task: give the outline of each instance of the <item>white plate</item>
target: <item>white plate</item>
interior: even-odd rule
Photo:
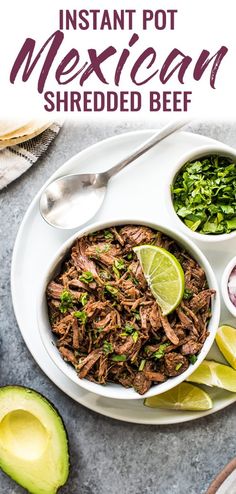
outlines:
[[[120,420],[144,424],[162,424],[179,423],[195,419],[215,412],[236,401],[236,394],[213,388],[208,390],[214,400],[214,408],[206,412],[183,412],[144,408],[142,400],[127,401],[104,398],[86,391],[69,380],[55,365],[50,359],[41,341],[36,321],[36,299],[38,283],[41,279],[43,269],[52,255],[73,232],[56,230],[45,223],[41,218],[38,207],[39,192],[32,202],[21,224],[16,240],[13,254],[11,278],[13,305],[21,333],[31,353],[46,375],[64,392],[81,404],[101,414]],[[165,205],[165,198],[168,175],[172,166],[178,161],[182,154],[188,152],[194,147],[218,142],[199,135],[182,132],[169,137],[111,180],[105,201],[99,213],[96,217],[97,221],[108,221],[127,216],[134,217],[156,223],[165,224],[172,228],[176,228],[175,220],[171,219]],[[97,172],[113,165],[153,134],[152,130],[126,133],[100,142],[76,155],[58,170],[50,179],[78,171]],[[219,241],[217,248],[211,244],[204,245],[204,250],[219,280],[225,265],[235,253],[236,238],[225,245],[222,257]],[[223,305],[222,322],[233,325],[233,319]],[[211,351],[211,357],[222,360],[215,346]]]

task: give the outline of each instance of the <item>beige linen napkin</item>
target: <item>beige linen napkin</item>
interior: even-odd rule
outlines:
[[[2,189],[21,175],[35,163],[38,159],[47,149],[58,133],[61,127],[61,123],[55,122],[41,134],[23,143],[0,150],[0,190]]]

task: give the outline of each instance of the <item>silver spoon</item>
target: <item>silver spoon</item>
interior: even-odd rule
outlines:
[[[187,122],[182,120],[172,122],[156,132],[154,135],[137,148],[127,157],[111,168],[104,172],[98,173],[74,174],[61,177],[50,183],[43,191],[40,200],[40,213],[47,223],[55,227],[65,229],[72,229],[82,225],[94,217],[100,208],[105,197],[108,181],[113,176],[165,138],[185,126]]]

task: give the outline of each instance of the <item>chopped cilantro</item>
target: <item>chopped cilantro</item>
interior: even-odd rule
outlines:
[[[119,270],[121,270],[125,269],[125,264],[123,260],[121,259],[115,259],[114,263],[115,267]]]
[[[185,288],[183,296],[184,301],[185,300],[190,300],[192,298],[193,294],[193,293],[190,289],[186,288]]]
[[[94,279],[93,275],[90,271],[86,271],[79,277],[80,281],[81,281],[88,284],[92,282]]]
[[[115,355],[111,357],[112,361],[120,362],[125,361],[126,361],[126,355]]]
[[[184,364],[180,362],[176,365],[175,370],[178,371],[182,366]]]
[[[100,247],[97,246],[96,249],[95,248],[97,254],[104,253],[108,252],[110,249],[110,244],[105,244],[104,246]]]
[[[132,337],[135,343],[137,342],[139,335],[139,334],[136,330],[133,334],[132,332]]]
[[[134,330],[134,326],[130,324],[126,324],[124,329],[127,334],[132,334]]]
[[[103,344],[103,349],[105,353],[105,354],[109,355],[108,354],[113,352],[113,346],[110,342],[109,343],[106,339]]]
[[[162,358],[165,354],[165,350],[169,345],[169,343],[164,343],[160,345],[157,351],[153,353],[152,357],[157,358],[155,359],[159,359]]]
[[[121,259],[115,259],[113,267],[113,271],[117,277],[118,278],[120,278],[120,272],[118,272],[125,269],[125,264],[123,260]]]
[[[187,163],[180,171],[172,187],[173,204],[177,214],[180,218],[191,230],[199,232],[203,234],[216,234],[229,233],[236,230],[236,197],[235,193],[236,185],[236,167],[230,158],[222,156],[213,155],[209,155]]]
[[[113,269],[112,267],[113,271],[118,279],[120,278],[120,273],[118,269],[114,266],[113,265]]]
[[[66,290],[65,290],[61,293],[60,297],[60,301],[61,301],[59,308],[61,312],[62,313],[66,313],[73,305],[73,298],[70,292]]]
[[[194,365],[197,360],[197,356],[195,355],[191,355],[190,357],[189,355],[189,360],[192,365]]]
[[[141,318],[139,312],[140,311],[134,311],[134,315],[137,321],[138,319],[138,322]]]
[[[83,311],[77,311],[73,313],[74,317],[75,317],[83,324],[85,324],[87,320],[87,313]]]
[[[105,290],[110,294],[113,296],[116,296],[118,292],[118,290],[114,287],[108,284],[105,285]]]
[[[104,230],[104,237],[107,239],[113,239],[113,235],[111,231],[107,230]]]
[[[133,253],[131,252],[127,254],[127,259],[130,260],[133,258]]]
[[[87,304],[88,299],[88,295],[86,292],[82,294],[80,298],[80,301],[83,306]]]
[[[146,359],[142,359],[140,364],[139,367],[139,371],[143,371],[144,367],[145,367]]]

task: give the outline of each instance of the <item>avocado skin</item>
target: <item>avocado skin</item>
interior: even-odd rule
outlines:
[[[60,423],[62,429],[65,436],[66,445],[66,449],[65,462],[67,465],[67,472],[65,477],[62,482],[57,488],[52,491],[49,491],[49,494],[56,494],[57,490],[64,485],[67,481],[69,476],[70,470],[70,447],[68,435],[63,419],[58,410],[51,401],[42,394],[32,388],[19,385],[6,385],[0,387],[0,405],[1,403],[1,392],[7,391],[10,394],[15,392],[30,393],[34,398],[38,399],[45,404],[49,408],[51,412],[56,415],[57,419]],[[0,469],[9,477],[16,483],[27,490],[31,494],[41,494],[42,491],[39,487],[39,490],[32,490],[26,485],[17,481],[12,474],[2,467],[1,456],[0,458]],[[45,493],[45,491],[42,492]]]

